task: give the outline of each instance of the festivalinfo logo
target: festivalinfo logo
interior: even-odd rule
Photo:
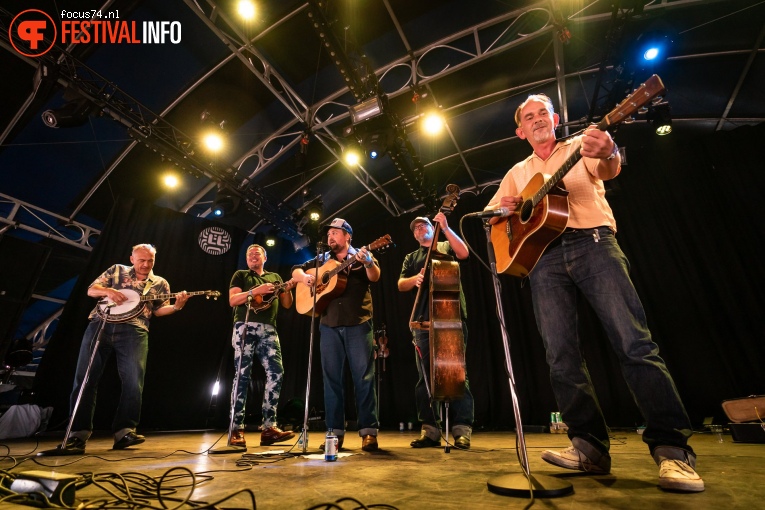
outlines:
[[[182,36],[182,27],[179,21],[127,21],[120,19],[119,10],[104,11],[100,10],[78,11],[63,10],[57,14],[60,19],[58,23],[46,12],[35,9],[28,9],[18,14],[12,21],[9,28],[9,34],[12,45],[17,52],[28,57],[39,57],[50,51],[57,42],[63,45],[82,44],[180,44]]]

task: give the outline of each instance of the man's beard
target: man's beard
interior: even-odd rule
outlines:
[[[549,140],[550,136],[551,136],[551,132],[545,127],[545,129],[534,130],[532,134],[534,141],[538,143],[543,143]]]

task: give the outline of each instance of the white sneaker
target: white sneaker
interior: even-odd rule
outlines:
[[[705,489],[703,480],[701,478],[689,464],[680,460],[672,459],[663,459],[660,464],[659,485],[663,489],[690,492],[701,492]]]
[[[551,464],[568,469],[577,470],[594,474],[607,474],[610,472],[611,460],[609,455],[602,455],[595,461],[589,458],[582,452],[572,445],[565,450],[559,451],[546,450],[541,454],[541,458],[545,461]]]

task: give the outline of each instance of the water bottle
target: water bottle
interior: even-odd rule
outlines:
[[[307,450],[308,444],[307,435],[308,437],[307,430],[303,430],[299,436],[298,443],[297,441],[297,446],[298,450],[302,451],[304,448],[304,444],[305,442],[305,447]]]
[[[338,437],[333,433],[333,429],[330,428],[326,434],[325,443],[325,461],[337,461]]]

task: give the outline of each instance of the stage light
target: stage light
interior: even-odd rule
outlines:
[[[84,99],[74,101],[71,101],[65,104],[60,108],[56,109],[50,109],[43,112],[41,117],[45,125],[51,128],[72,127],[76,127],[86,124],[92,107],[88,101]]]
[[[211,208],[212,213],[216,218],[221,218],[234,215],[238,210],[241,203],[241,197],[224,187],[220,187],[217,192],[215,199]]]
[[[636,52],[642,64],[655,66],[666,60],[673,41],[666,30],[652,30],[639,35],[636,41]]]
[[[662,136],[670,134],[672,131],[671,109],[668,103],[663,103],[652,107],[649,111],[647,117],[656,131],[656,134]]]
[[[387,127],[378,130],[363,134],[362,137],[361,144],[369,158],[374,160],[382,156],[384,156],[393,140],[393,131],[391,127]]]
[[[178,178],[174,173],[168,173],[164,175],[162,180],[165,187],[172,189],[176,188],[180,182]]]
[[[266,246],[269,247],[274,247],[276,244],[276,239],[271,237],[267,237],[265,241]]]
[[[203,141],[206,148],[211,151],[216,152],[220,151],[223,146],[223,140],[221,136],[217,133],[211,133],[204,134]]]
[[[443,129],[445,122],[444,118],[440,113],[436,112],[430,112],[423,117],[422,122],[422,127],[425,133],[429,135],[436,135],[440,133]]]
[[[248,0],[240,0],[237,5],[237,11],[242,18],[248,20],[253,19],[255,15],[255,7],[253,3]]]
[[[213,396],[217,396],[219,392],[220,384],[218,380],[216,380],[212,388],[211,395]]]
[[[323,215],[323,203],[321,198],[313,203],[306,209],[307,217],[310,221],[316,223],[320,221]]]
[[[378,116],[383,113],[383,103],[380,97],[377,96],[361,102],[355,105],[350,106],[349,110],[352,122],[355,125]]]
[[[343,158],[346,164],[351,167],[356,167],[359,163],[361,158],[359,148],[354,145],[346,147],[343,153]]]

